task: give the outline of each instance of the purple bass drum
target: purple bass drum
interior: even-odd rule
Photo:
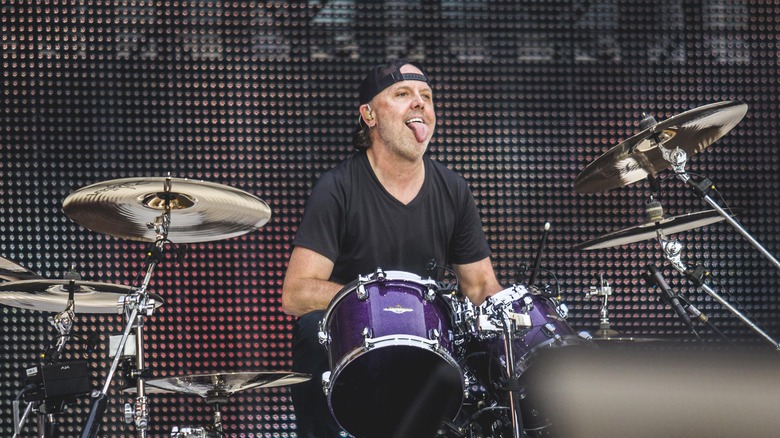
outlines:
[[[379,271],[346,285],[332,300],[320,325],[320,340],[327,348],[331,372],[323,374],[323,384],[332,414],[345,430],[356,437],[371,437],[390,436],[411,412],[416,402],[436,397],[439,420],[449,421],[457,415],[462,404],[465,390],[464,376],[456,360],[453,312],[448,302],[438,293],[436,282],[404,271]]]

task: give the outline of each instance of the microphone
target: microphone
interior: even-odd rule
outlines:
[[[662,290],[674,310],[690,329],[694,330],[690,317],[682,305],[679,298],[671,289],[655,265],[649,264],[645,267],[649,272],[648,278],[658,287]]]

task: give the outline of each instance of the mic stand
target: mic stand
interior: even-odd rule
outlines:
[[[137,395],[134,407],[125,405],[125,420],[129,423],[134,421],[138,438],[147,438],[148,418],[148,399],[145,394],[144,367],[143,330],[144,318],[152,315],[155,307],[154,299],[148,295],[147,289],[154,271],[161,258],[167,239],[168,230],[170,223],[170,212],[167,208],[164,213],[156,218],[153,224],[146,225],[155,229],[156,235],[155,247],[149,252],[150,258],[142,285],[133,294],[120,297],[119,303],[124,310],[127,318],[127,324],[119,343],[112,363],[104,385],[101,391],[93,395],[94,399],[90,413],[80,438],[95,438],[100,428],[101,418],[105,411],[107,402],[106,398],[111,381],[119,363],[131,330],[135,327],[136,357],[136,368],[134,372],[138,378],[136,382]]]
[[[684,303],[684,307],[686,311],[690,316],[692,320],[695,319],[706,325],[711,329],[725,341],[732,345],[734,343],[724,335],[709,319],[705,314],[700,311],[682,294],[677,295],[680,301]]]
[[[758,250],[773,263],[776,268],[780,269],[780,262],[771,254],[755,239],[735,220],[708,195],[712,182],[707,179],[698,184],[692,180],[685,170],[685,166],[687,161],[687,154],[684,150],[677,148],[671,150],[664,148],[656,132],[653,136],[664,159],[669,162],[677,177],[684,183],[692,187],[696,193],[718,212],[721,216],[741,234]]]
[[[711,288],[696,276],[691,274],[691,272],[681,259],[681,255],[683,246],[679,241],[673,240],[666,240],[662,232],[658,229],[657,234],[658,240],[662,248],[664,255],[674,269],[683,274],[699,288],[709,295],[751,328],[767,340],[772,343],[776,350],[780,351],[780,344],[776,341],[729,303],[721,297]]]

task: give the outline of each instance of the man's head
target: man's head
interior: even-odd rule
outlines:
[[[375,112],[371,102],[377,99],[376,105],[383,105],[388,101],[388,97],[384,95],[392,91],[399,90],[411,94],[416,94],[418,98],[422,96],[418,103],[409,104],[424,106],[427,102],[432,115],[432,97],[430,88],[428,84],[428,79],[421,66],[414,62],[401,59],[378,65],[371,69],[360,85],[359,90],[360,114],[359,125],[353,137],[353,146],[358,149],[368,148],[371,144],[370,132],[376,125]],[[414,124],[410,123],[409,126],[419,126],[423,136],[427,137],[426,142],[430,139],[430,135],[424,135],[431,129],[421,124]],[[430,115],[428,122],[435,125],[435,116]]]

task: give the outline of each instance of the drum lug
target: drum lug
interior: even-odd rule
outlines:
[[[555,326],[554,325],[550,323],[546,323],[542,328],[542,330],[547,336],[551,338],[553,337],[557,337],[556,330]]]
[[[329,391],[331,378],[331,371],[325,371],[322,375],[322,380],[321,380],[324,392],[326,397],[329,395]]]
[[[370,350],[374,345],[373,339],[373,335],[372,330],[368,327],[364,327],[364,328],[361,333],[364,338],[364,347],[366,350]]]
[[[325,319],[319,321],[318,339],[319,343],[327,348],[328,348],[331,342],[331,338],[325,326]]]
[[[567,319],[568,315],[568,306],[564,303],[559,303],[556,307],[557,312],[562,319]]]
[[[439,340],[441,336],[441,332],[437,328],[433,328],[429,330],[428,339],[437,341]]]
[[[429,302],[433,302],[435,300],[437,292],[432,288],[428,288],[424,296],[425,301]]]
[[[331,341],[329,334],[323,331],[319,331],[318,334],[318,339],[319,343],[327,348],[330,345]]]
[[[357,286],[356,292],[357,296],[360,301],[365,301],[369,298],[369,294],[365,287],[365,285],[361,284]]]
[[[531,312],[534,308],[534,304],[531,296],[527,295],[524,295],[523,298],[524,306],[527,312]]]

